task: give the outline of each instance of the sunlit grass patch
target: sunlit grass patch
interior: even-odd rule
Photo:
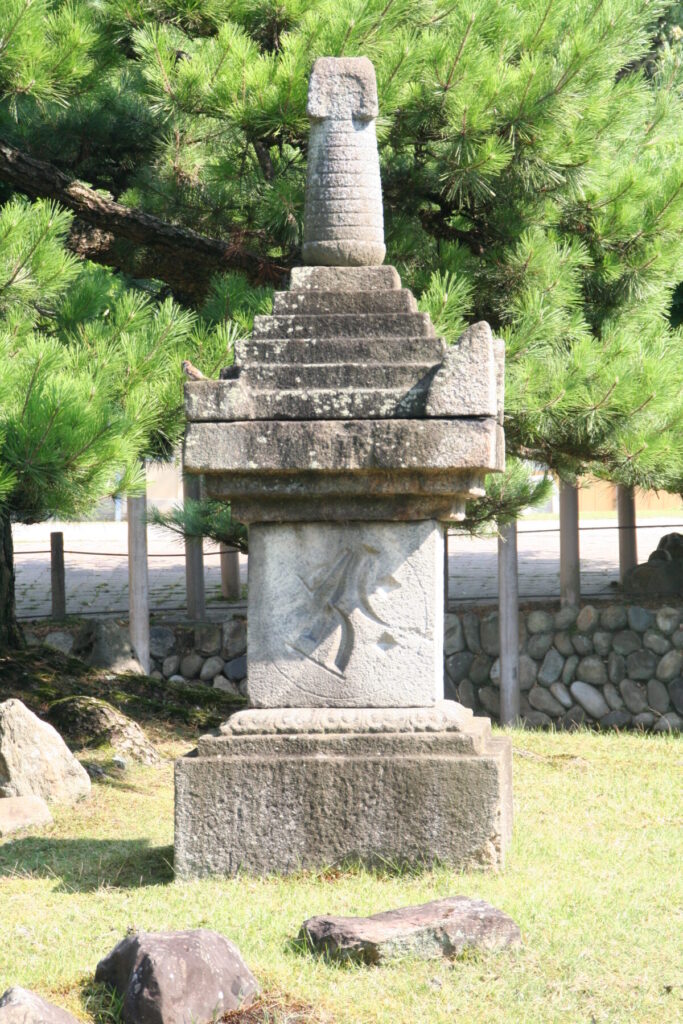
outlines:
[[[518,1024],[603,1024],[645,1022],[673,1024],[681,1018],[683,943],[680,809],[681,741],[669,736],[511,733],[514,751],[515,834],[505,870],[498,874],[453,871],[443,866],[409,871],[333,866],[288,877],[174,881],[172,871],[173,813],[172,759],[193,745],[185,734],[158,738],[164,761],[156,767],[132,767],[95,782],[91,798],[72,809],[56,809],[53,826],[0,843],[0,990],[14,983],[30,987],[94,1024],[116,1024],[118,1005],[92,983],[95,965],[130,928],[152,930],[212,927],[234,940],[263,987],[263,1003],[233,1019],[236,1024],[417,1024]],[[523,947],[497,954],[469,955],[453,962],[408,960],[373,968],[336,965],[297,947],[295,940],[304,919],[317,914],[367,914],[456,894],[482,897],[512,916],[522,928]],[[87,751],[88,759],[108,757],[106,751]]]

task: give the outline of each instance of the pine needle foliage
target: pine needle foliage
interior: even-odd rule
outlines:
[[[248,550],[248,536],[247,527],[233,520],[229,503],[208,500],[198,501],[190,499],[166,512],[154,508],[150,514],[150,521],[155,525],[161,526],[186,539],[208,538],[216,543],[232,547],[245,554]]]
[[[584,472],[631,485],[683,491],[683,331],[672,303],[683,257],[681,3],[659,0],[344,0],[7,0],[0,13],[0,136],[127,203],[173,223],[247,247],[264,270],[259,281],[236,270],[216,279],[209,295],[192,309],[140,299],[139,290],[164,299],[164,283],[131,281],[123,253],[114,282],[110,271],[76,270],[61,248],[62,273],[69,284],[51,296],[28,249],[5,317],[24,338],[17,309],[37,309],[31,328],[76,349],[79,372],[106,376],[104,349],[128,385],[115,393],[119,413],[160,411],[145,451],[162,455],[181,433],[178,380],[173,361],[179,348],[209,375],[230,360],[233,339],[249,330],[254,313],[269,310],[270,281],[300,260],[308,123],[304,109],[311,63],[318,55],[368,55],[376,66],[381,110],[378,126],[389,262],[394,263],[449,342],[471,321],[486,318],[507,346],[506,437],[512,468],[504,482],[492,485],[489,508],[504,517],[501,493],[510,512],[535,495],[519,464],[541,463],[570,481]],[[18,257],[7,257],[10,276]]]

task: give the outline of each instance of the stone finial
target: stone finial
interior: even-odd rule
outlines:
[[[308,265],[345,266],[374,266],[383,263],[385,253],[380,173],[374,121],[378,112],[376,81],[373,65],[366,57],[356,58],[319,58],[314,64],[309,84],[307,112],[311,121],[308,157],[305,205],[303,259]]]

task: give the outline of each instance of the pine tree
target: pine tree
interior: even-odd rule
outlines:
[[[510,513],[531,495],[516,459],[542,463],[570,480],[583,473],[645,487],[683,489],[683,367],[680,326],[673,327],[670,310],[681,267],[683,203],[680,4],[655,0],[345,0],[33,0],[7,0],[0,12],[0,183],[11,193],[56,200],[76,214],[67,243],[74,254],[115,269],[122,287],[144,287],[154,299],[172,296],[204,325],[221,325],[226,334],[249,329],[250,317],[300,258],[307,136],[306,92],[311,63],[316,56],[367,54],[376,64],[381,114],[378,124],[389,256],[450,342],[466,323],[484,317],[507,342],[506,435],[512,470],[473,517]]]

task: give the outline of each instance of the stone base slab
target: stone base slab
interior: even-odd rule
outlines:
[[[182,878],[217,875],[289,873],[354,860],[367,864],[425,864],[442,861],[456,868],[501,868],[512,827],[511,743],[507,737],[488,739],[455,732],[422,733],[235,735],[205,738],[198,756],[178,759],[175,774],[175,871]]]

